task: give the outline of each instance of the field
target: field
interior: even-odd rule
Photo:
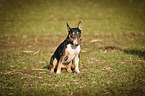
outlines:
[[[141,96],[145,95],[145,11],[145,0],[0,0],[0,96],[13,95],[33,95],[38,96],[42,95],[55,96],[94,96],[99,95],[128,96]],[[67,31],[66,22],[68,22],[71,27],[76,27],[80,19],[82,22],[82,37],[80,62],[79,67],[81,72],[80,74],[72,73],[67,73],[66,69],[62,69],[62,73],[59,75],[55,74],[51,74],[48,68],[49,61],[51,56],[59,44],[65,39],[67,35]],[[74,63],[73,66],[74,69]]]

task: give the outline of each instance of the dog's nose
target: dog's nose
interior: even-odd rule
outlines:
[[[75,44],[75,46],[78,46],[80,44]]]

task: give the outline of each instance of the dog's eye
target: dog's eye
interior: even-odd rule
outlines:
[[[81,38],[81,34],[77,34],[79,38],[80,36]]]
[[[81,37],[81,34],[78,32],[77,31],[77,36],[80,37]]]
[[[75,37],[75,33],[74,32],[71,34],[73,38]]]
[[[80,34],[76,34],[78,35],[79,38],[80,36]]]

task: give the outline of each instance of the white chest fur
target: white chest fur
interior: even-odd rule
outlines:
[[[79,54],[80,50],[81,50],[80,45],[76,46],[72,45],[73,44],[68,44],[67,47],[67,51],[69,52],[68,59],[62,63],[67,63],[71,61],[72,61],[72,60],[75,56]]]

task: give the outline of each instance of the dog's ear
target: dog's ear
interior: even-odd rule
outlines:
[[[68,32],[69,32],[71,28],[70,27],[68,24],[69,23],[65,23],[67,24],[67,28]]]
[[[81,21],[79,21],[77,29],[78,27],[81,31],[82,30],[82,26]]]

